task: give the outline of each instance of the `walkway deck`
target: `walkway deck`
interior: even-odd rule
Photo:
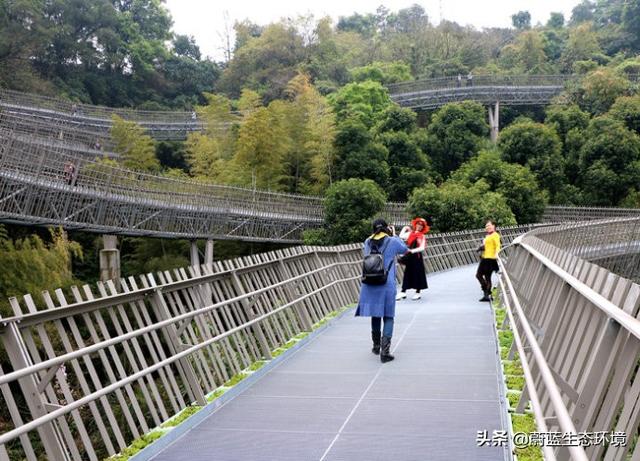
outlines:
[[[303,461],[318,460],[373,461],[510,460],[505,448],[476,446],[477,430],[505,430],[507,417],[500,378],[498,349],[493,328],[493,317],[488,303],[479,303],[480,290],[474,278],[474,266],[431,275],[429,281],[431,287],[421,301],[403,301],[398,303],[393,344],[396,360],[384,365],[370,351],[368,319],[355,318],[350,311],[288,357],[245,392],[223,406],[153,459],[158,461],[199,460]]]

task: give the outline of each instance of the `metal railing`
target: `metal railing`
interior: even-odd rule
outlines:
[[[401,82],[387,85],[390,94],[395,95],[442,89],[448,89],[485,86],[520,86],[525,87],[548,86],[563,86],[575,76],[571,75],[474,75],[470,81],[465,73],[460,82],[456,76]]]
[[[150,235],[187,238],[201,238],[210,237],[299,242],[304,229],[321,226],[323,218],[323,202],[321,198],[256,190],[170,178],[127,170],[93,161],[63,147],[28,141],[12,133],[0,132],[2,143],[0,150],[0,212],[4,218],[34,224],[42,223],[135,235]],[[65,166],[74,165],[73,177],[65,177]]]
[[[560,223],[574,221],[586,221],[628,216],[632,217],[640,215],[640,208],[597,207],[575,206],[547,206],[544,211],[543,222],[554,223]]]
[[[540,431],[560,431],[567,434],[563,439],[575,441],[559,448],[548,446],[544,449],[546,459],[555,460],[636,459],[640,453],[633,441],[638,429],[637,405],[640,400],[640,380],[637,364],[640,359],[640,323],[638,319],[640,303],[640,285],[629,279],[628,255],[636,254],[640,232],[640,218],[621,218],[535,229],[515,241],[513,245],[500,254],[502,296],[515,337],[510,356],[517,350],[526,376],[526,386],[518,406],[521,411],[530,398]],[[608,436],[626,434],[626,443],[594,444],[587,433],[601,433],[606,430]],[[632,270],[638,277],[637,266]],[[616,262],[617,258],[623,261],[619,266]]]
[[[388,86],[391,97],[395,102],[404,107],[429,110],[437,108],[447,103],[471,100],[486,104],[491,104],[497,101],[503,104],[514,105],[544,105],[552,103],[556,97],[563,91],[568,82],[578,80],[583,77],[579,75],[478,75],[469,80],[464,75],[461,81],[454,77],[403,82]],[[636,83],[640,80],[639,75],[628,75],[629,80]]]
[[[387,85],[387,89],[391,95],[395,95],[433,90],[495,86],[527,87],[564,86],[568,82],[574,80],[579,80],[584,75],[567,74],[545,75],[474,75],[470,81],[468,75],[464,73],[460,82],[456,76],[406,81]],[[640,74],[626,75],[630,81],[636,83],[640,81]]]
[[[258,360],[271,358],[271,352],[336,309],[354,302],[358,294],[357,271],[361,248],[353,245],[348,247],[318,248],[301,247],[197,267],[121,280],[119,291],[113,282],[99,283],[96,291],[88,286],[43,294],[41,306],[30,296],[10,299],[14,317],[1,319],[0,336],[4,352],[10,363],[1,370],[0,385],[4,406],[11,414],[12,428],[5,426],[0,438],[0,454],[37,459],[36,453],[44,449],[49,460],[96,459],[119,452],[133,439],[145,433],[192,403],[207,404],[206,395]]]
[[[83,119],[97,119],[110,120],[113,115],[140,123],[157,122],[169,124],[177,123],[182,125],[195,123],[192,118],[192,112],[186,111],[164,110],[142,110],[130,108],[116,108],[79,103],[59,98],[20,92],[0,88],[0,105],[7,107],[22,108],[35,108],[68,114]]]

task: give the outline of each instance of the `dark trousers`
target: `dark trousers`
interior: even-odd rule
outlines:
[[[476,273],[476,277],[480,284],[483,291],[486,295],[490,295],[492,285],[491,278],[492,272],[498,271],[498,267],[496,259],[487,259],[483,258],[480,262]]]
[[[381,324],[382,318],[384,321],[384,326],[382,330],[382,335],[391,338],[393,333],[394,319],[393,317],[372,317],[371,322],[372,332],[376,333],[380,333],[381,329]]]

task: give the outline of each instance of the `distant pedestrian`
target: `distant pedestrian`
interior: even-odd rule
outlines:
[[[78,115],[78,105],[74,103],[71,108],[72,112],[72,116],[75,117]]]
[[[197,116],[196,111],[192,111],[191,115],[191,119],[194,121],[197,120]]]
[[[407,247],[401,239],[395,236],[395,229],[387,224],[384,219],[378,218],[372,222],[373,234],[364,243],[364,251],[365,259],[363,266],[368,262],[366,257],[376,254],[381,254],[386,275],[386,280],[380,284],[368,284],[363,280],[355,316],[371,317],[371,335],[373,344],[372,353],[379,354],[382,364],[395,358],[390,352],[391,340],[393,332],[395,309],[396,274],[395,263],[396,256],[407,252]]]
[[[460,74],[458,74],[457,79],[457,87],[461,87],[462,85],[462,75]]]
[[[467,86],[472,87],[473,85],[473,76],[471,72],[469,72],[467,76]]]
[[[476,277],[480,284],[483,291],[484,295],[480,300],[482,302],[487,302],[491,301],[492,282],[491,278],[494,271],[498,273],[499,269],[497,261],[497,254],[500,250],[501,246],[500,236],[496,230],[496,224],[491,220],[487,220],[485,227],[487,234],[478,250],[481,254],[481,259],[477,270]]]
[[[401,290],[396,297],[396,300],[406,299],[406,290],[410,289],[414,289],[415,293],[412,299],[417,300],[421,298],[421,290],[428,288],[422,253],[426,247],[426,239],[425,234],[429,232],[430,228],[426,221],[422,218],[418,217],[411,222],[411,229],[407,226],[400,235],[401,240],[405,236],[409,253],[402,257],[400,261],[405,267]]]
[[[102,146],[99,139],[97,139],[94,144],[94,146],[93,146],[95,150],[102,150]]]
[[[76,169],[75,164],[72,162],[65,162],[64,166],[63,175],[64,181],[65,181],[67,185],[73,185],[75,179]]]

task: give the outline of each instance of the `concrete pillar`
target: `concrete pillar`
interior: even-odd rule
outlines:
[[[191,240],[190,256],[191,266],[198,267],[200,266],[200,259],[197,245],[197,241],[193,240],[192,242]]]
[[[497,101],[493,110],[491,106],[489,106],[489,118],[491,133],[490,131],[491,141],[496,143],[498,138],[499,132],[499,102]]]
[[[214,249],[214,242],[211,238],[206,241],[205,254],[205,259],[204,264],[210,269],[212,268]]]
[[[103,235],[103,241],[104,249],[100,251],[100,281],[114,280],[117,287],[119,284],[119,280],[121,275],[120,256],[119,250],[117,248],[117,236],[113,235]]]

